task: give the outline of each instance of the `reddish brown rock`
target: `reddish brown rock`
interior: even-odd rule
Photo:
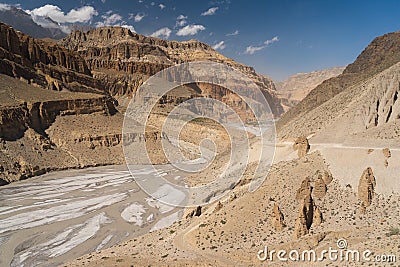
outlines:
[[[58,91],[66,89],[70,91],[93,92],[99,93],[103,91],[100,84],[93,78],[90,70],[84,59],[77,53],[69,50],[51,41],[38,40],[15,30],[6,24],[0,23],[0,72],[9,76],[14,77],[34,85],[49,89]]]
[[[192,40],[183,42],[164,40],[152,37],[148,37],[132,32],[127,29],[119,27],[102,27],[85,32],[76,31],[60,41],[61,45],[72,51],[78,52],[85,60],[89,68],[95,72],[95,76],[101,77],[109,93],[116,96],[126,95],[131,96],[148,77],[168,67],[185,62],[198,61],[212,61],[226,64],[243,73],[257,84],[270,106],[272,113],[277,116],[283,113],[283,108],[277,95],[274,84],[271,79],[256,73],[253,68],[236,62],[218,53],[208,45],[198,41]],[[220,87],[201,84],[196,84],[195,86],[203,96],[213,96],[224,102],[226,97],[231,100],[230,91]],[[171,73],[171,78],[177,82],[185,78],[190,78],[190,73]],[[245,106],[244,102],[240,99],[239,106]],[[118,76],[118,81],[114,78]]]

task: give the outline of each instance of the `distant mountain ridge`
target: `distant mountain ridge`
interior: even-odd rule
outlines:
[[[335,67],[328,69],[318,70],[306,73],[298,73],[293,75],[289,77],[285,80],[280,82],[275,82],[276,87],[283,104],[286,111],[298,104],[309,92],[324,81],[333,77],[337,76],[342,73],[345,67]]]
[[[362,52],[353,63],[348,65],[343,72],[343,73],[336,77],[326,80],[315,88],[297,105],[284,114],[277,123],[278,130],[290,127],[307,114],[331,99],[348,88],[362,83],[363,82],[388,68],[400,61],[400,31],[389,33],[375,38]]]
[[[10,25],[17,30],[29,35],[35,38],[46,38],[59,39],[64,38],[67,34],[63,32],[60,28],[58,28],[56,23],[53,21],[54,27],[48,28],[43,27],[36,23],[34,21],[31,16],[23,10],[14,6],[10,6],[7,8],[0,9],[0,21]],[[49,18],[40,18],[43,20],[48,20],[49,25],[51,22]]]
[[[325,81],[314,89],[296,106],[283,115],[277,124],[280,139],[289,139],[301,136],[316,135],[319,139],[342,143],[354,139],[367,141],[382,142],[386,139],[392,139],[399,140],[400,114],[400,103],[397,98],[400,93],[399,75],[400,71],[400,32],[392,32],[376,38],[368,45],[352,64],[348,65],[341,75]]]

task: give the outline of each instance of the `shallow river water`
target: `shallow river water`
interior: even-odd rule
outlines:
[[[82,170],[72,170],[52,173],[27,180],[0,187],[0,266],[56,266],[90,252],[106,248],[156,229],[162,228],[171,224],[182,216],[182,210],[161,203],[163,198],[182,197],[180,192],[175,192],[166,186],[160,187],[157,193],[159,200],[150,197],[140,189],[134,181],[134,177],[148,178],[161,177],[178,180],[183,176],[169,165],[159,167],[157,172],[150,166],[136,166],[131,174],[125,166],[100,167]]]

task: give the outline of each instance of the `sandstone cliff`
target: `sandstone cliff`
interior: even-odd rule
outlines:
[[[78,54],[60,46],[55,43],[50,41],[38,40],[15,30],[6,24],[0,23],[0,73],[20,79],[30,84],[57,91],[65,90],[83,92],[102,93],[103,89],[99,83],[92,76],[91,72],[84,59]]]
[[[102,140],[106,144],[114,144],[120,133],[120,126],[122,122],[122,116],[117,114],[111,97],[105,95],[69,92],[57,92],[35,87],[0,73],[0,141],[1,145],[0,154],[0,178],[3,182],[9,182],[41,174],[51,170],[89,166],[94,166],[100,164],[123,164],[122,149],[120,145],[111,158],[105,158],[110,151],[105,152],[104,149],[92,149],[93,155],[86,153],[82,146],[86,147],[89,142],[84,140],[80,141],[80,149],[73,151],[64,147],[60,144],[60,138],[67,143],[72,143],[73,132],[78,130],[91,136],[93,140]],[[115,126],[109,128],[108,132],[96,131],[93,123],[89,123],[89,119],[97,118],[103,123],[108,120],[116,122]],[[83,120],[85,125],[76,125],[78,120]],[[55,128],[59,131],[55,134],[51,129]],[[83,160],[90,157],[91,161]],[[108,123],[106,127],[113,124]],[[63,120],[61,124],[57,122]]]
[[[108,86],[114,81],[116,72],[122,82],[115,86],[107,87],[109,92],[113,95],[125,95],[129,96],[133,95],[140,85],[150,76],[168,67],[181,63],[193,61],[212,61],[226,64],[243,73],[253,80],[257,86],[261,89],[269,104],[274,115],[278,116],[283,113],[283,109],[277,96],[274,84],[271,80],[261,75],[257,74],[253,68],[236,62],[218,53],[209,46],[203,43],[193,40],[182,42],[164,40],[133,33],[128,29],[117,27],[105,27],[92,30],[87,32],[75,31],[59,43],[72,51],[76,51],[84,58],[91,70],[96,71],[98,76],[102,78]],[[204,90],[204,95],[208,94],[207,87]],[[110,69],[115,72],[110,74]],[[203,89],[200,84],[199,89]]]

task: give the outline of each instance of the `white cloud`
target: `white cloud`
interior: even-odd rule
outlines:
[[[118,14],[113,14],[109,16],[102,16],[103,20],[104,18],[104,23],[105,25],[109,25],[116,24],[118,22],[122,21],[122,16]]]
[[[172,31],[167,27],[163,27],[165,28],[162,28],[158,30],[151,34],[152,37],[163,38],[168,39]]]
[[[279,37],[277,36],[273,37],[272,39],[268,40],[267,39],[264,43],[265,45],[269,45],[279,41]]]
[[[103,15],[101,16],[103,20],[104,21],[100,21],[96,22],[96,27],[113,26],[117,26],[126,28],[132,31],[133,32],[135,32],[135,28],[131,25],[128,24],[124,21],[122,16],[116,13],[113,14],[113,11],[108,11]]]
[[[239,32],[240,31],[236,30],[234,32],[226,34],[226,36],[235,36],[239,34]]]
[[[104,4],[106,1],[107,0],[102,0],[100,1]]]
[[[187,24],[187,21],[185,20],[180,20],[176,22],[176,26],[179,27],[181,27]]]
[[[183,15],[179,15],[177,18],[176,25],[176,27],[182,27],[187,24],[187,19],[188,17]]]
[[[164,10],[163,9],[167,7],[163,4],[159,4],[160,9]]]
[[[132,14],[130,14],[129,19],[134,20],[136,22],[140,22],[146,15],[143,13],[137,13],[136,15]]]
[[[9,10],[11,9],[11,5],[6,4],[2,3],[0,3],[0,11],[4,11]]]
[[[183,36],[194,35],[198,33],[198,32],[206,29],[203,25],[199,25],[193,24],[192,25],[188,25],[178,30],[179,31],[175,34],[178,36]]]
[[[224,41],[220,41],[219,43],[215,44],[212,48],[216,50],[222,50],[226,48],[226,45]]]
[[[90,21],[93,17],[98,15],[98,13],[93,7],[89,6],[84,6],[80,8],[76,9],[72,9],[66,14],[57,6],[48,4],[41,7],[33,9],[30,13],[36,16],[48,17],[56,22],[61,23],[71,23],[86,22]]]
[[[258,51],[259,51],[265,48],[267,46],[249,46],[247,47],[246,48],[246,49],[244,53],[246,54],[250,54],[251,55]]]
[[[279,37],[277,36],[276,36],[271,39],[265,41],[263,46],[250,46],[246,47],[245,54],[249,54],[251,55],[258,51],[259,51],[274,43],[279,41]]]
[[[151,2],[151,6],[154,6],[155,4],[155,2]]]
[[[129,29],[131,32],[136,32],[134,27],[131,25],[124,24],[120,25],[121,27]]]
[[[211,8],[210,8],[206,11],[202,13],[201,12],[201,16],[203,16],[214,15],[215,13],[218,9],[218,7],[213,7]]]

